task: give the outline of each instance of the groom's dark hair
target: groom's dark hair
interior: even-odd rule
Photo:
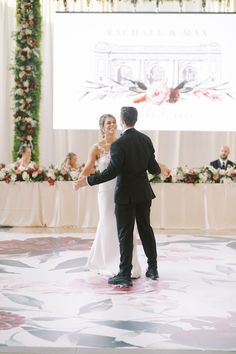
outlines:
[[[134,107],[122,107],[121,110],[121,116],[123,119],[126,125],[126,126],[130,127],[134,126],[137,121],[137,119],[138,113],[136,108]]]

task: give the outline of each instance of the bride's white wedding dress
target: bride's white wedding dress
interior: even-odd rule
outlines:
[[[116,275],[119,271],[119,263],[120,257],[119,244],[116,225],[115,212],[114,194],[116,179],[103,183],[98,186],[98,197],[99,219],[94,241],[88,258],[87,266],[90,270],[103,275]],[[136,278],[141,275],[141,268],[137,256],[137,250],[136,237],[134,240],[133,256],[132,265],[133,265],[132,272],[132,277]],[[97,161],[97,164],[99,171],[103,171],[108,165],[110,158],[110,154],[101,149],[102,153]]]

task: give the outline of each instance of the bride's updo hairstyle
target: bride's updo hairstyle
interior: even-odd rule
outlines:
[[[99,125],[102,136],[103,138],[104,136],[103,128],[105,123],[105,122],[107,118],[113,118],[115,121],[116,123],[116,119],[113,115],[109,114],[103,114],[99,119]]]

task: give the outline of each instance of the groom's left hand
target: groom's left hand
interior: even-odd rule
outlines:
[[[74,184],[74,189],[77,190],[80,188],[87,186],[88,186],[87,177],[85,176],[81,176]]]

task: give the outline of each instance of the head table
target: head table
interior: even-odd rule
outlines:
[[[8,184],[4,182],[0,182],[0,225],[5,226],[19,226],[23,227],[28,226],[45,226],[49,227],[74,226],[82,228],[96,228],[98,221],[97,187],[89,187],[82,189],[77,192],[73,190],[73,182],[57,182],[52,186],[45,182],[18,182]],[[236,184],[204,184],[158,183],[152,185],[154,191],[157,197],[153,201],[151,215],[151,220],[152,226],[156,229],[201,229],[205,230],[236,229]]]

